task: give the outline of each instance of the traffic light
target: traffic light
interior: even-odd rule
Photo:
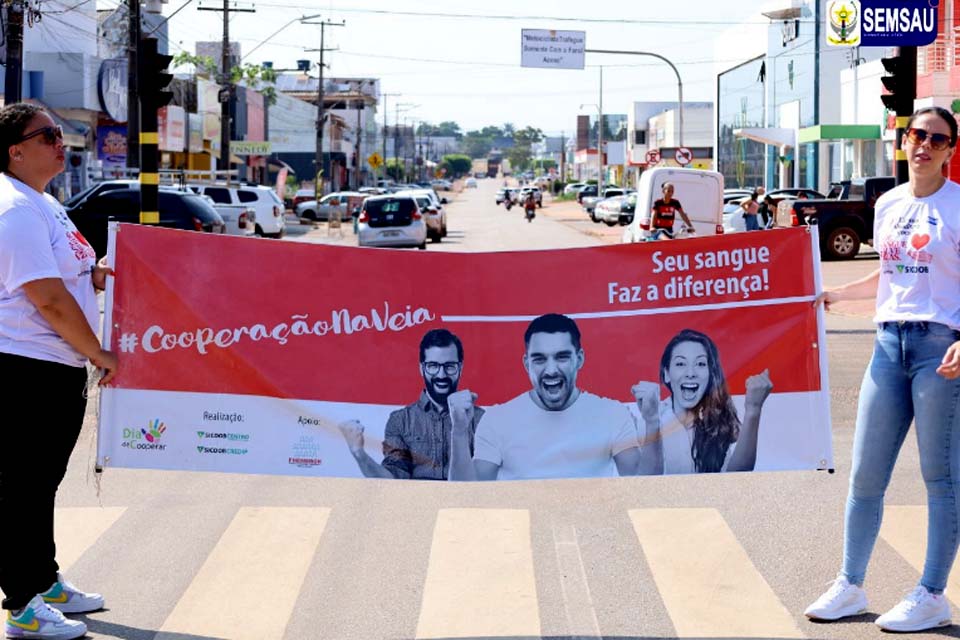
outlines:
[[[882,65],[889,74],[881,78],[882,84],[889,93],[881,96],[881,100],[887,109],[895,113],[896,131],[895,139],[894,172],[898,184],[908,181],[908,165],[906,156],[901,146],[907,123],[913,112],[916,95],[917,73],[917,51],[915,46],[898,47],[896,53],[893,57],[881,58]]]
[[[174,77],[166,71],[174,56],[157,53],[157,38],[144,38],[141,42],[141,48],[138,58],[138,86],[141,105],[156,110],[170,103],[174,95],[166,89]]]
[[[883,76],[881,80],[883,85],[889,93],[881,96],[882,103],[890,110],[901,116],[909,116],[913,110],[913,104],[916,97],[916,47],[900,47],[895,56],[881,58],[882,65],[889,75]]]

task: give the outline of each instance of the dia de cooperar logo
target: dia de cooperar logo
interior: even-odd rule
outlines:
[[[149,422],[145,428],[123,428],[122,439],[121,447],[132,449],[147,451],[164,451],[167,445],[160,442],[167,428],[165,424],[159,419],[154,419]]]
[[[855,47],[861,44],[861,9],[859,0],[833,0],[827,4],[827,32],[826,36],[828,44],[835,46]]]

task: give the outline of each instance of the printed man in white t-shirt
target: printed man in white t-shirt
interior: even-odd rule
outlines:
[[[625,404],[583,391],[576,386],[577,375],[585,361],[578,327],[571,318],[557,314],[547,314],[532,320],[524,335],[525,349],[523,364],[533,388],[506,403],[488,408],[477,426],[472,467],[461,459],[451,473],[451,479],[503,480],[541,478],[603,477],[655,472],[645,468],[660,458],[641,450],[635,421]],[[476,396],[467,390],[451,395],[448,400],[453,416],[453,428],[468,424]]]

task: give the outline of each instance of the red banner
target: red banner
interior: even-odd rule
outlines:
[[[115,238],[115,277],[109,346],[121,355],[114,389],[262,397],[309,402],[402,406],[413,402],[425,388],[417,368],[420,339],[431,329],[446,328],[462,340],[464,355],[459,387],[477,393],[479,406],[498,405],[519,395],[532,384],[524,367],[524,333],[533,318],[551,312],[572,318],[580,330],[584,361],[575,384],[590,393],[630,405],[635,382],[662,380],[661,355],[672,338],[685,328],[708,335],[715,344],[731,396],[744,396],[748,378],[768,370],[775,394],[814,394],[815,413],[798,419],[828,421],[828,407],[822,384],[822,332],[812,303],[817,287],[816,245],[805,228],[594,248],[476,254],[364,249],[218,236],[121,224]],[[817,467],[829,461],[829,423],[817,428]]]

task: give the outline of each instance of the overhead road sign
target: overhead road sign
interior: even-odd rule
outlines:
[[[523,29],[521,35],[521,43],[522,47],[521,62],[521,67],[563,69],[585,69],[585,31],[565,31],[534,29]]]

